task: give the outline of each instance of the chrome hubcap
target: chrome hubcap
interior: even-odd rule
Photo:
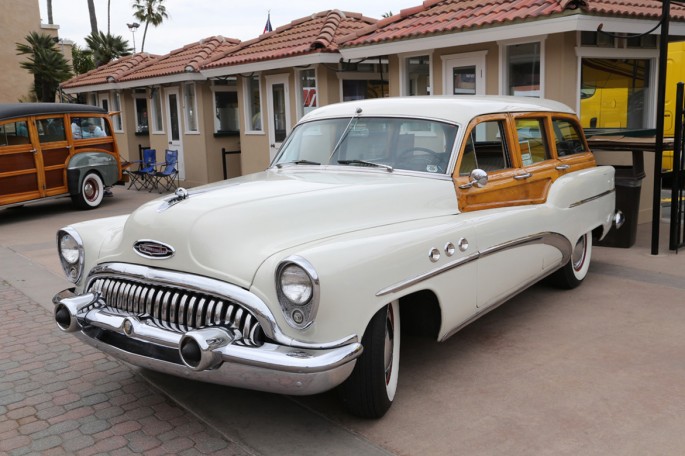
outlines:
[[[84,186],[84,194],[86,198],[90,201],[92,201],[96,199],[97,195],[97,189],[96,187],[91,180],[87,180]]]
[[[580,238],[576,244],[572,253],[572,263],[574,270],[579,271],[582,267],[584,263],[586,254],[586,242],[587,234]]]

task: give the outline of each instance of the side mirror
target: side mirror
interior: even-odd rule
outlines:
[[[467,189],[473,187],[474,185],[479,188],[482,188],[486,186],[488,181],[488,175],[484,170],[476,168],[476,169],[472,170],[469,176],[470,182],[467,184],[465,184],[458,187],[462,189]]]

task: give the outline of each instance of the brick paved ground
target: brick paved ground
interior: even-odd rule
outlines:
[[[0,455],[56,454],[92,455],[96,454],[121,455],[136,453],[152,455],[174,454],[187,455],[203,454],[246,455],[246,450],[215,431],[151,387],[128,366],[105,355],[57,329],[49,312],[0,279]]]

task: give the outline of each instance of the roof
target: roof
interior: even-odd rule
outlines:
[[[0,104],[0,120],[4,120],[32,115],[56,114],[69,113],[88,113],[107,114],[105,110],[96,106],[88,105],[64,103],[10,103],[8,104]]]
[[[508,112],[551,112],[574,113],[569,107],[557,101],[525,97],[499,96],[414,96],[410,97],[398,97],[362,100],[339,103],[323,106],[303,117],[302,121],[309,121],[321,118],[336,117],[353,117],[359,108],[362,116],[405,116],[440,120],[458,123],[466,123],[476,116],[486,114]]]
[[[314,53],[330,53],[337,52],[338,48],[337,40],[344,36],[366,28],[375,23],[375,19],[368,18],[358,13],[346,12],[335,10],[328,10],[292,21],[289,25],[282,26],[255,39],[241,43],[239,47],[229,51],[208,63],[203,68],[213,68],[232,65],[236,65],[303,55]]]
[[[157,60],[160,56],[144,53],[138,53],[133,55],[119,58],[88,72],[74,77],[59,86],[64,89],[104,84],[117,80]]]
[[[582,14],[596,16],[647,19],[657,19],[661,17],[662,0],[471,0],[426,0],[421,5],[403,10],[398,14],[381,20],[364,30],[357,31],[339,40],[346,47],[362,46],[464,31],[475,29],[575,14]],[[685,21],[685,7],[671,3],[671,20]]]
[[[234,49],[240,44],[240,40],[218,36],[212,36],[175,50],[166,55],[160,57],[139,68],[134,72],[122,76],[117,82],[127,81],[168,76],[176,74],[189,73],[197,73],[204,64],[213,58],[224,55]]]

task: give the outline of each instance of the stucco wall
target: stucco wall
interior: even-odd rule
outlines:
[[[6,5],[0,15],[0,68],[2,72],[2,84],[0,84],[0,102],[18,102],[23,96],[27,98],[32,88],[33,76],[19,66],[21,61],[27,61],[27,56],[16,56],[16,43],[24,43],[27,35],[32,31],[47,33],[57,37],[57,30],[54,26],[49,29],[42,30],[38,0],[8,0],[2,3]]]

